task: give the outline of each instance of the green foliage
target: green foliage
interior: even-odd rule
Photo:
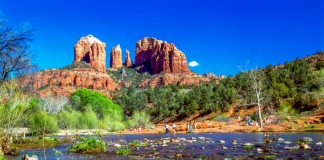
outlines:
[[[229,117],[224,114],[220,114],[222,115],[219,115],[214,118],[216,120],[214,121],[221,122],[229,122],[230,121],[230,117]]]
[[[7,158],[2,155],[0,155],[0,160],[7,160],[5,159]]]
[[[235,76],[226,78],[218,82],[214,81],[204,83],[194,86],[173,85],[154,88],[140,89],[134,86],[116,91],[113,100],[123,108],[126,116],[131,117],[136,110],[144,110],[148,112],[152,118],[152,122],[158,122],[168,117],[174,119],[186,117],[196,113],[198,110],[201,114],[213,112],[226,112],[231,104],[237,101],[241,105],[250,104],[254,104],[256,101],[255,91],[252,85],[252,79],[249,72],[241,72]],[[269,65],[264,69],[257,70],[256,72],[261,80],[260,83],[262,86],[261,100],[263,105],[272,106],[281,110],[280,105],[280,101],[286,101],[297,111],[310,110],[317,106],[312,106],[312,101],[323,96],[323,94],[319,94],[324,83],[323,81],[324,77],[321,70],[313,71],[312,67],[306,60],[300,59],[295,61],[287,63],[278,67],[274,67]],[[130,119],[128,122],[129,127],[137,124]],[[315,56],[321,56],[319,53]],[[119,73],[121,76],[121,69]]]
[[[295,109],[288,103],[283,101],[281,101],[278,108],[277,107],[277,112],[281,118],[285,119],[286,118],[289,116],[292,116],[296,114],[297,113]]]
[[[121,108],[116,104],[112,102],[109,98],[102,94],[97,92],[93,92],[89,90],[85,89],[79,89],[72,93],[70,100],[73,107],[75,109],[82,112],[87,111],[87,109],[91,108],[97,115],[100,119],[101,119],[106,116],[112,118],[116,120],[120,120],[120,122],[123,118],[123,112]]]
[[[38,135],[43,135],[45,134],[57,132],[59,130],[56,117],[53,115],[51,115],[44,111],[34,112],[30,117],[30,122],[28,127],[30,128],[32,132]]]
[[[97,69],[91,66],[85,62],[83,61],[81,61],[75,64],[74,63],[64,67],[61,69],[72,70],[76,68],[91,68],[95,70],[97,70]]]
[[[143,142],[136,140],[133,141],[127,144],[130,146],[135,147],[140,147],[148,145],[147,144]]]
[[[115,152],[117,155],[130,155],[131,154],[131,150],[132,149],[128,148],[128,146],[121,146],[123,147],[118,147]]]
[[[5,83],[1,83],[0,86],[0,126],[1,130],[0,131],[0,135],[4,133],[4,136],[12,134],[14,128],[20,127],[24,127],[28,117],[32,110],[31,103],[32,105],[32,97],[29,95],[24,93],[17,85],[15,81],[11,80],[12,81],[8,81]],[[5,131],[7,132],[2,132]]]
[[[122,80],[124,82],[125,82],[131,86],[134,87],[139,85],[139,83],[146,79],[149,79],[151,77],[149,73],[139,73],[135,70],[127,67],[124,67],[120,68],[116,71],[107,70],[108,73],[116,82]]]
[[[318,70],[324,69],[324,61],[318,61],[317,63],[316,61],[315,68]]]
[[[62,143],[59,138],[45,137],[40,138],[38,137],[29,137],[27,138],[19,138],[14,140],[14,145],[21,149],[32,149],[39,148],[41,146],[48,148],[55,147]]]
[[[81,129],[84,125],[80,123],[80,119],[82,119],[82,113],[77,111],[71,110],[73,111],[67,111],[65,110],[58,114],[58,119],[59,127],[63,129]]]
[[[81,126],[81,128],[86,129],[84,128],[90,129],[94,129],[98,128],[98,125],[99,121],[95,112],[92,111],[92,109],[88,109],[84,112],[83,112],[79,120],[79,122]]]
[[[82,137],[79,141],[72,145],[69,149],[70,152],[79,153],[101,153],[105,152],[106,148],[106,145],[104,141],[99,139],[95,137]]]
[[[150,115],[144,111],[135,111],[132,116],[130,120],[132,122],[129,122],[130,127],[141,126],[145,126],[147,128],[151,125],[150,120]]]

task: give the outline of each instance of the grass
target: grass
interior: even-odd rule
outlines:
[[[47,138],[49,137],[43,138],[38,138],[34,137],[32,138],[21,138],[14,140],[14,145],[18,147],[20,149],[31,149],[44,148],[42,147],[48,148],[52,148],[58,146],[58,145],[63,143],[63,141],[61,141],[57,138]]]
[[[118,155],[130,155],[131,153],[131,149],[126,146],[122,146],[124,147],[118,147],[116,151],[114,152]]]
[[[135,147],[139,147],[146,146],[146,143],[136,140],[134,140],[134,141],[127,144],[130,146]]]
[[[95,137],[82,137],[81,140],[72,145],[69,149],[70,152],[79,153],[101,153],[105,152],[106,148],[106,143],[102,140],[99,139]]]

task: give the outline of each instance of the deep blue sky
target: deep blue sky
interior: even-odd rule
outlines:
[[[117,0],[113,1],[103,0],[78,0],[73,1],[63,0],[0,0],[0,11],[4,14],[11,24],[17,26],[23,23],[29,23],[35,31],[34,40],[32,44],[32,51],[35,56],[34,62],[39,65],[41,69],[63,67],[73,62],[73,46],[81,36],[92,34],[107,44],[107,66],[109,66],[109,53],[111,48],[117,44],[121,45],[123,52],[127,47],[130,51],[133,60],[136,41],[146,36],[153,37],[173,43],[186,54],[188,62],[196,60],[200,65],[190,69],[199,73],[212,72],[218,74],[232,75],[240,71],[236,66],[245,66],[246,62],[250,61],[250,66],[256,66],[263,67],[267,64],[278,64],[311,54],[324,48],[323,17],[324,4],[318,0],[197,0]]]

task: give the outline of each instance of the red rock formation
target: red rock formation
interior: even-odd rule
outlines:
[[[110,58],[110,67],[114,69],[117,69],[123,66],[122,61],[122,51],[119,44],[117,46],[111,49]]]
[[[129,51],[126,49],[126,56],[124,64],[124,66],[129,67],[133,66],[132,65],[132,61],[131,60]]]
[[[119,88],[120,86],[114,82],[114,80],[106,73],[102,73],[95,70],[91,68],[74,68],[76,69],[68,70],[62,69],[48,70],[42,71],[23,78],[23,84],[29,88],[32,92],[41,96],[52,96],[54,95],[59,96],[61,95],[68,96],[77,89],[82,88],[86,88],[103,93],[109,96],[109,92]]]
[[[187,74],[177,73],[167,73],[163,74],[158,74],[153,76],[152,78],[142,81],[139,85],[140,88],[155,87],[160,86],[164,86],[172,84],[191,85],[197,85],[204,82],[208,82],[212,80],[214,80],[218,81],[224,78],[218,77],[213,78],[204,76],[194,73]]]
[[[87,35],[89,36],[83,37],[81,38],[74,47],[74,64],[75,64],[81,61],[85,61],[87,63],[91,66],[102,72],[106,72],[106,62],[105,64],[106,58],[106,52],[105,50],[106,44],[102,42],[98,39],[91,35]]]
[[[174,44],[170,44],[164,41],[164,42],[161,41],[154,38],[144,38],[136,43],[136,50],[135,65],[138,66],[142,66],[141,72],[142,71],[148,71],[153,74],[162,73],[160,72],[169,73],[176,73],[189,74],[190,72],[185,55],[181,51],[176,48]]]

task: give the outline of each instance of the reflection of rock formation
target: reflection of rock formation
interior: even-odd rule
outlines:
[[[106,44],[102,42],[98,39],[91,35],[87,35],[89,36],[83,37],[81,38],[74,47],[74,62],[75,64],[81,61],[83,61],[87,63],[91,66],[102,72],[106,72],[106,63],[105,65],[106,57],[106,52],[105,50]]]
[[[185,55],[181,51],[176,48],[174,44],[170,44],[164,41],[164,42],[161,41],[154,38],[143,38],[143,39],[137,42],[136,45],[136,51],[135,64],[136,66],[140,66],[142,67],[141,71],[147,71],[153,74],[162,73],[160,72],[169,73],[176,73],[189,74],[190,72]]]
[[[126,56],[124,64],[124,66],[129,67],[133,66],[132,65],[132,62],[130,56],[130,54],[128,50],[126,50]]]
[[[110,67],[114,69],[117,69],[123,66],[122,61],[122,51],[120,47],[120,45],[115,46],[117,47],[112,48],[110,55]]]

